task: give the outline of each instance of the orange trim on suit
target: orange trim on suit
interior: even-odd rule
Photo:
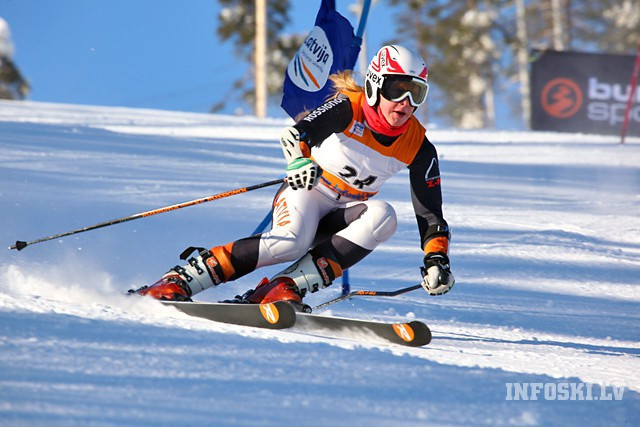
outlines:
[[[423,142],[426,130],[412,114],[409,120],[409,125],[406,131],[401,134],[390,146],[386,146],[376,141],[370,129],[366,127],[361,136],[354,132],[354,122],[365,123],[363,107],[363,103],[366,102],[364,92],[344,92],[350,99],[353,111],[353,117],[351,122],[343,133],[349,137],[388,157],[392,157],[408,165],[412,162],[421,146]]]
[[[236,273],[232,263],[231,259],[231,255],[234,241],[223,246],[217,246],[212,248],[211,252],[218,262],[221,267],[225,277],[225,282]]]
[[[441,252],[447,254],[448,250],[449,241],[447,237],[443,236],[439,236],[431,239],[425,244],[424,253],[427,254],[434,252]]]
[[[357,200],[365,200],[374,196],[385,181],[412,162],[423,143],[426,130],[415,117],[411,116],[406,131],[395,139],[390,145],[386,146],[377,141],[365,122],[363,107],[365,101],[364,92],[343,92],[350,100],[352,111],[352,119],[343,131],[332,136],[313,148],[312,157],[324,170],[320,183],[336,193]]]

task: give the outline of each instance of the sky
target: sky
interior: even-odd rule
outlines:
[[[227,98],[229,102],[222,114],[251,113],[251,108],[245,105],[242,111],[239,96],[229,87],[243,74],[249,76],[248,65],[234,55],[232,42],[221,43],[216,33],[217,19],[221,7],[216,0],[3,0],[0,4],[0,14],[10,25],[15,47],[14,61],[33,88],[28,100],[48,102],[161,109],[194,112],[208,112],[213,105]],[[370,54],[393,36],[393,26],[388,23],[388,12],[382,4],[371,8],[367,27],[376,29],[365,34],[372,48]],[[320,0],[293,0],[289,33],[306,33],[312,30]],[[337,8],[357,29],[358,19],[348,10],[355,0],[337,0]],[[287,117],[276,99],[268,106],[268,117]]]

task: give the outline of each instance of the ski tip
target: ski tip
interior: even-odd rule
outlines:
[[[263,316],[268,322],[281,327],[292,327],[295,322],[296,318],[296,311],[294,307],[287,301],[276,301],[276,302],[264,304],[260,304],[260,309]],[[278,320],[275,324],[267,317],[271,306],[276,309],[278,313]]]
[[[430,343],[432,339],[432,334],[428,326],[424,323],[420,321],[413,321],[408,324],[413,328],[413,329],[416,336],[414,341],[409,345],[416,346],[424,346]]]
[[[287,301],[278,301],[274,302],[257,304],[262,320],[253,326],[256,326],[269,329],[282,329],[291,327],[295,324],[296,318],[296,314],[294,309]],[[248,306],[256,306],[251,304]]]
[[[273,325],[279,324],[280,316],[280,311],[274,303],[266,303],[264,304],[260,304],[259,307],[261,313],[264,319],[269,323]]]
[[[410,346],[417,347],[426,345],[430,343],[432,337],[430,329],[423,322],[417,321],[413,321],[408,323],[403,323],[393,324],[393,329],[397,336],[403,341],[399,344]]]

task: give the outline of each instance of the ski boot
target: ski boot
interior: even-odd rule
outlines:
[[[190,288],[179,274],[172,269],[157,282],[149,286],[144,286],[136,290],[131,289],[127,292],[130,294],[137,294],[143,296],[149,296],[158,300],[177,301],[192,301],[191,298],[192,293]]]
[[[301,301],[306,294],[315,292],[330,285],[335,277],[339,277],[342,271],[339,266],[329,262],[323,257],[315,258],[308,253],[298,261],[272,278],[271,280],[264,278],[255,289],[248,290],[245,294],[236,296],[233,300],[223,301],[237,303],[251,303],[255,304],[273,302],[283,300],[289,302],[297,311],[311,313],[311,307]],[[337,276],[335,270],[339,271]]]
[[[179,257],[185,261],[194,250],[198,250],[199,256],[188,258],[188,264],[181,266],[176,266],[169,271],[158,281],[152,285],[148,286],[144,286],[136,290],[128,290],[129,294],[147,295],[160,300],[179,301],[191,301],[191,296],[211,287],[216,286],[224,281],[224,273],[216,258],[211,251],[201,248],[189,247]]]
[[[237,295],[231,300],[221,301],[228,303],[253,304],[269,303],[279,301],[286,301],[290,303],[296,311],[310,313],[312,308],[302,302],[302,297],[294,281],[287,277],[274,277],[271,281],[265,277],[260,282],[255,289],[250,289],[242,295]]]

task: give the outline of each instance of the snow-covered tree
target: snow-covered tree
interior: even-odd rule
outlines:
[[[28,94],[30,90],[30,86],[22,76],[16,65],[14,63],[12,58],[14,53],[14,45],[12,40],[11,33],[8,23],[0,16],[0,99],[9,99],[20,100],[25,98]]]

